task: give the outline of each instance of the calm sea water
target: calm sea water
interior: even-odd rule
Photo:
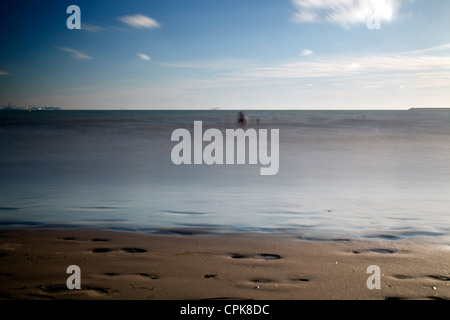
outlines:
[[[178,128],[193,130],[193,121],[203,121],[204,128],[230,129],[237,128],[237,111],[42,111],[36,112],[0,111],[0,228],[82,227],[190,234],[206,232],[275,232],[292,234],[301,238],[334,240],[356,238],[423,239],[450,243],[450,110],[413,110],[405,111],[248,111],[251,129],[280,129],[280,169],[276,176],[260,176],[260,165],[173,165],[170,152],[177,142],[171,142],[171,133]]]

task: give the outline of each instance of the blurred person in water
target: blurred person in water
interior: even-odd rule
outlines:
[[[245,112],[239,112],[239,116],[238,123],[245,126],[246,125],[248,124],[248,117],[243,113]]]

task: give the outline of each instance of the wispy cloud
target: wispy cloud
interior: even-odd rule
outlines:
[[[86,23],[83,22],[81,26],[81,30],[85,30],[86,31],[95,33],[99,32],[104,31],[107,29],[105,28],[97,25]]]
[[[141,29],[146,28],[148,29],[159,28],[160,26],[159,22],[158,22],[154,19],[141,14],[137,14],[135,15],[127,16],[123,16],[119,18],[120,21],[133,27]]]
[[[422,49],[381,54],[355,55],[315,55],[308,59],[297,57],[295,61],[266,65],[253,60],[235,59],[157,63],[172,68],[190,68],[193,72],[186,71],[187,78],[178,78],[172,83],[156,87],[143,85],[130,90],[124,89],[122,82],[117,88],[104,90],[92,90],[90,94],[84,88],[72,96],[40,97],[19,102],[24,105],[29,104],[56,105],[68,109],[80,106],[87,106],[100,109],[106,107],[115,109],[124,108],[136,109],[149,108],[209,108],[213,106],[219,106],[225,109],[248,108],[260,109],[281,107],[285,108],[344,109],[379,108],[407,108],[418,105],[435,106],[444,106],[450,103],[447,89],[450,85],[450,55],[439,55],[443,50],[447,50],[447,44]],[[199,75],[196,71],[211,72],[210,76]]]
[[[238,70],[258,65],[257,64],[256,60],[248,59],[224,58],[226,59],[213,59],[209,60],[189,61],[167,62],[159,62],[159,64],[168,67],[172,68],[189,69],[196,69],[204,71],[223,71]]]
[[[92,59],[91,57],[79,51],[66,47],[57,47],[61,50],[72,54],[72,56],[78,59]]]
[[[284,81],[299,80],[310,81],[314,79],[327,82],[338,82],[368,86],[383,86],[396,81],[408,81],[410,87],[420,88],[450,86],[450,56],[445,55],[439,56],[431,53],[437,51],[448,49],[447,45],[405,52],[377,55],[345,56],[333,55],[306,61],[302,59],[292,62],[261,66],[250,66],[237,69],[224,71],[215,76],[215,84],[235,82],[242,83],[261,83],[273,81]]]
[[[299,54],[304,57],[306,56],[310,56],[314,54],[314,51],[313,51],[309,49],[305,49]]]
[[[10,75],[11,73],[3,71],[0,70],[0,76],[6,75]]]
[[[385,21],[390,21],[396,18],[399,12],[403,0],[291,0],[297,10],[294,14],[293,20],[298,23],[329,23],[340,24],[346,26],[362,23],[366,23],[372,17],[376,16]]]
[[[430,48],[422,49],[412,51],[408,52],[414,54],[419,54],[435,52],[449,51],[450,53],[450,43],[446,44],[440,45],[439,46],[435,46]]]
[[[151,61],[151,57],[148,56],[148,55],[140,53],[138,53],[137,56],[143,60],[146,61]]]

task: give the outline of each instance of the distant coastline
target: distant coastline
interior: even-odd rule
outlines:
[[[17,106],[10,105],[6,106],[0,107],[0,111],[40,111],[57,110],[61,110],[61,108],[57,107],[45,107],[47,106],[41,107],[31,106],[27,107],[23,107]]]
[[[63,109],[59,107],[51,107],[45,106],[41,107],[33,106],[25,106],[25,107],[8,104],[8,106],[1,106],[0,111],[45,111],[62,110],[77,111],[75,110],[84,111],[164,111],[157,109],[135,109],[86,109]],[[266,111],[413,111],[417,110],[421,111],[429,111],[450,110],[450,107],[412,107],[412,108],[401,110],[396,109],[396,110],[381,109],[377,110],[373,109],[340,109],[334,110],[312,109],[305,110],[301,109],[269,109]],[[217,111],[236,111],[238,110],[227,109],[223,109],[216,108],[208,110]],[[169,110],[172,111],[200,111],[194,109],[192,110]],[[250,111],[264,111],[262,110],[247,110]],[[201,111],[207,111],[206,109]]]
[[[433,107],[429,108],[423,107],[414,107],[407,110],[410,110],[408,111],[417,110],[450,110],[450,107]]]

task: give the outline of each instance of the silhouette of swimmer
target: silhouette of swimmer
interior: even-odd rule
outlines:
[[[242,125],[247,125],[248,123],[248,118],[243,112],[239,112],[239,116],[238,123]]]

